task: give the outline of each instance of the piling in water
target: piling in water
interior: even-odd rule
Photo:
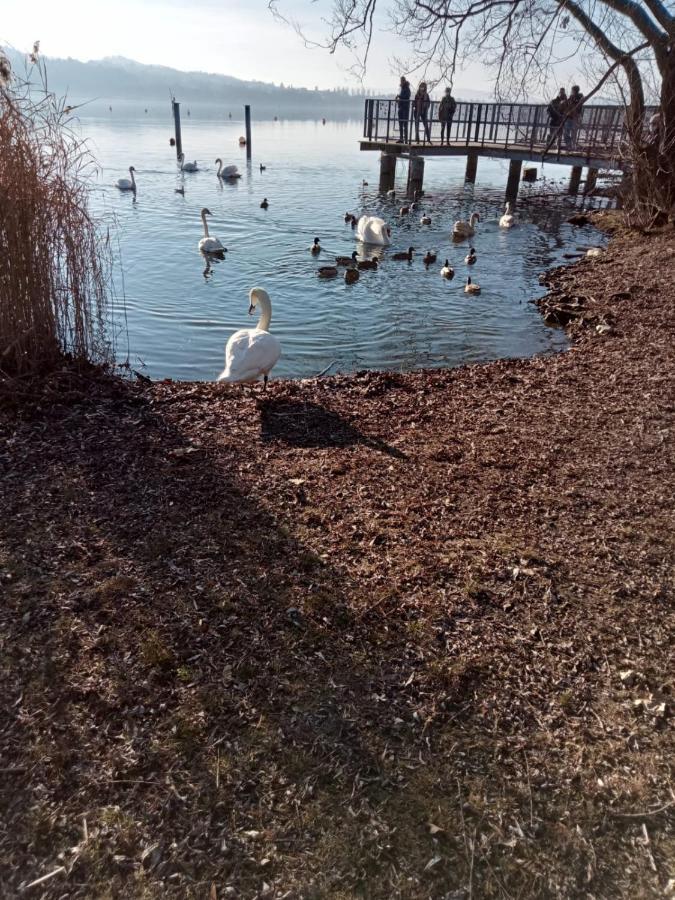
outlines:
[[[251,110],[250,105],[245,105],[245,126],[246,148],[247,161],[251,159]]]
[[[180,121],[180,103],[174,99],[172,99],[172,106],[175,128],[175,142],[177,158],[181,157],[182,151],[181,124]]]

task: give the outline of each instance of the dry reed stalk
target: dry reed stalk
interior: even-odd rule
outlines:
[[[88,210],[89,174],[95,164],[83,141],[71,130],[71,108],[48,91],[45,67],[37,57],[37,46],[31,58],[32,66],[24,80],[6,74],[3,58],[0,63],[0,380],[45,373],[68,358],[78,363],[110,363],[114,352],[108,332],[112,300],[110,239],[100,233]]]

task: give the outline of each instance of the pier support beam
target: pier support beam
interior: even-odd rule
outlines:
[[[246,148],[246,157],[248,161],[250,161],[252,152],[251,143],[251,109],[250,105],[245,105],[245,126]]]
[[[180,110],[180,103],[172,99],[172,107],[174,119],[175,131],[175,141],[177,158],[179,158],[182,153],[182,138],[181,133]]]
[[[515,201],[517,197],[520,182],[522,166],[522,160],[510,160],[509,172],[506,189],[506,201]]]
[[[379,189],[383,194],[389,190],[393,189],[395,181],[396,165],[396,155],[382,152],[380,159],[380,170]]]
[[[470,151],[467,156],[467,162],[466,166],[465,179],[467,182],[474,183],[476,179],[478,160],[478,153],[474,151]]]
[[[598,171],[597,169],[588,167],[587,171],[586,182],[585,184],[584,193],[586,195],[590,193],[595,189],[597,181]]]
[[[582,167],[578,166],[573,166],[571,173],[568,188],[568,195],[574,195],[578,193],[580,185],[582,173]]]
[[[409,161],[408,178],[407,193],[408,197],[414,198],[421,195],[423,186],[424,168],[425,162],[423,157],[419,156],[412,156]]]

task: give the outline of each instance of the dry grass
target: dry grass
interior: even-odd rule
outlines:
[[[109,361],[111,349],[105,337],[110,293],[109,245],[88,213],[87,174],[93,162],[84,145],[70,128],[70,108],[48,91],[46,73],[37,56],[36,47],[29,81],[7,76],[6,66],[0,64],[0,380],[43,373],[61,362],[65,353],[77,362]]]

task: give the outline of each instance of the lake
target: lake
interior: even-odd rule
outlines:
[[[255,324],[247,314],[249,289],[263,286],[273,299],[272,330],[282,342],[283,355],[272,375],[293,378],[313,376],[332,364],[331,373],[370,369],[408,370],[420,367],[450,366],[505,357],[524,357],[565,347],[564,334],[546,326],[530,300],[542,293],[537,274],[561,261],[563,251],[598,241],[594,234],[565,223],[571,211],[565,200],[542,199],[543,183],[523,187],[517,208],[518,228],[499,230],[508,162],[480,159],[476,186],[464,185],[464,159],[427,159],[422,207],[404,219],[397,214],[402,202],[378,194],[379,154],[359,151],[360,122],[269,121],[253,123],[252,166],[237,143],[244,125],[234,121],[183,117],[183,144],[187,160],[198,160],[199,172],[180,174],[169,140],[173,133],[169,108],[164,122],[149,118],[84,118],[80,126],[101,166],[94,193],[93,211],[112,227],[115,249],[115,284],[126,305],[126,324],[118,317],[117,359],[154,378],[213,380],[223,368],[223,347],[232,331]],[[317,279],[317,267],[360,248],[344,218],[346,212],[380,214],[392,227],[392,246],[383,252],[379,271],[363,271],[357,284]],[[479,261],[470,269],[463,263],[469,244],[452,245],[451,224],[474,211],[482,216],[473,244]],[[211,209],[210,230],[228,249],[225,260],[208,265],[196,247],[202,235],[201,207]],[[223,184],[216,177],[215,157],[240,167],[241,180]],[[113,184],[135,166],[138,195],[119,192]],[[391,253],[413,246],[419,252],[412,264],[391,261]],[[481,296],[468,296],[462,291],[467,273],[482,286]],[[442,280],[439,273],[446,256],[457,271],[453,281]],[[548,180],[564,178],[570,170],[551,165],[544,170]],[[404,196],[407,170],[399,163],[396,189]],[[421,258],[428,249],[438,253],[438,262],[425,269]],[[317,235],[324,249],[318,259],[307,250]],[[420,225],[422,210],[431,217],[432,225]],[[264,196],[269,200],[269,210],[259,208]]]

